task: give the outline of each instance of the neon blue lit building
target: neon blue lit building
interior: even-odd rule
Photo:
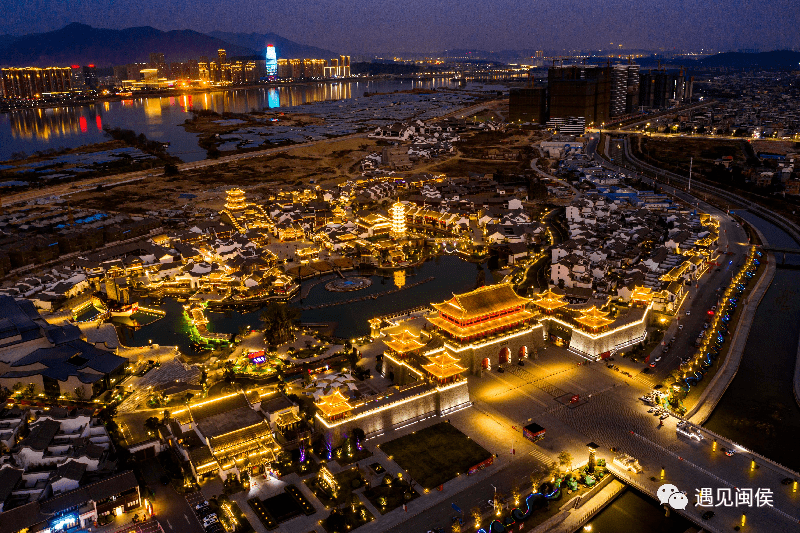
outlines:
[[[267,77],[272,78],[277,77],[277,59],[276,50],[273,44],[268,44],[266,52],[266,71]]]

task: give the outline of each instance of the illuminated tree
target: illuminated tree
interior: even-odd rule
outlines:
[[[568,470],[572,470],[572,464],[573,458],[570,453],[566,451],[562,451],[558,456],[558,461],[561,466],[566,466]]]

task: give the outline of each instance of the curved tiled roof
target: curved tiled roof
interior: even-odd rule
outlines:
[[[474,318],[502,311],[506,309],[523,306],[531,300],[517,295],[510,283],[503,283],[479,288],[471,292],[455,295],[451,299],[441,303],[431,304],[441,313],[459,320]]]

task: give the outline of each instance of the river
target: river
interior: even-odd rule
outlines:
[[[670,517],[665,517],[664,511],[655,500],[642,494],[637,490],[629,487],[615,498],[613,502],[589,521],[579,532],[606,533],[684,533],[692,525],[690,521],[676,513],[672,513]]]
[[[242,113],[254,110],[285,108],[319,102],[363,97],[364,92],[390,92],[421,88],[452,88],[457,86],[446,77],[424,80],[397,80],[322,82],[287,86],[216,90],[186,95],[146,97],[135,97],[118,101],[104,101],[89,105],[39,109],[29,109],[0,114],[0,162],[9,159],[12,154],[23,152],[28,154],[47,149],[71,148],[108,140],[102,127],[118,127],[145,134],[149,139],[170,143],[169,152],[187,162],[206,158],[206,152],[197,146],[197,134],[185,132],[181,124],[189,117],[191,108],[227,112]],[[490,90],[503,87],[469,84],[467,89]]]
[[[756,312],[737,374],[706,423],[705,427],[789,468],[800,472],[800,409],[794,397],[792,384],[800,335],[800,270],[790,270],[778,268],[771,285],[765,294]],[[796,249],[800,247],[787,233],[774,225],[748,212],[737,213],[761,231],[770,245]],[[786,263],[800,264],[800,256],[787,256]]]

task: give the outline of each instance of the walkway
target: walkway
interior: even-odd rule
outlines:
[[[751,294],[744,303],[736,329],[722,367],[715,374],[711,382],[702,393],[695,406],[687,413],[685,418],[695,425],[701,425],[708,419],[737,373],[744,349],[747,343],[749,333],[755,314],[764,295],[769,288],[775,275],[776,268],[774,257],[769,257],[765,272],[759,279]]]

